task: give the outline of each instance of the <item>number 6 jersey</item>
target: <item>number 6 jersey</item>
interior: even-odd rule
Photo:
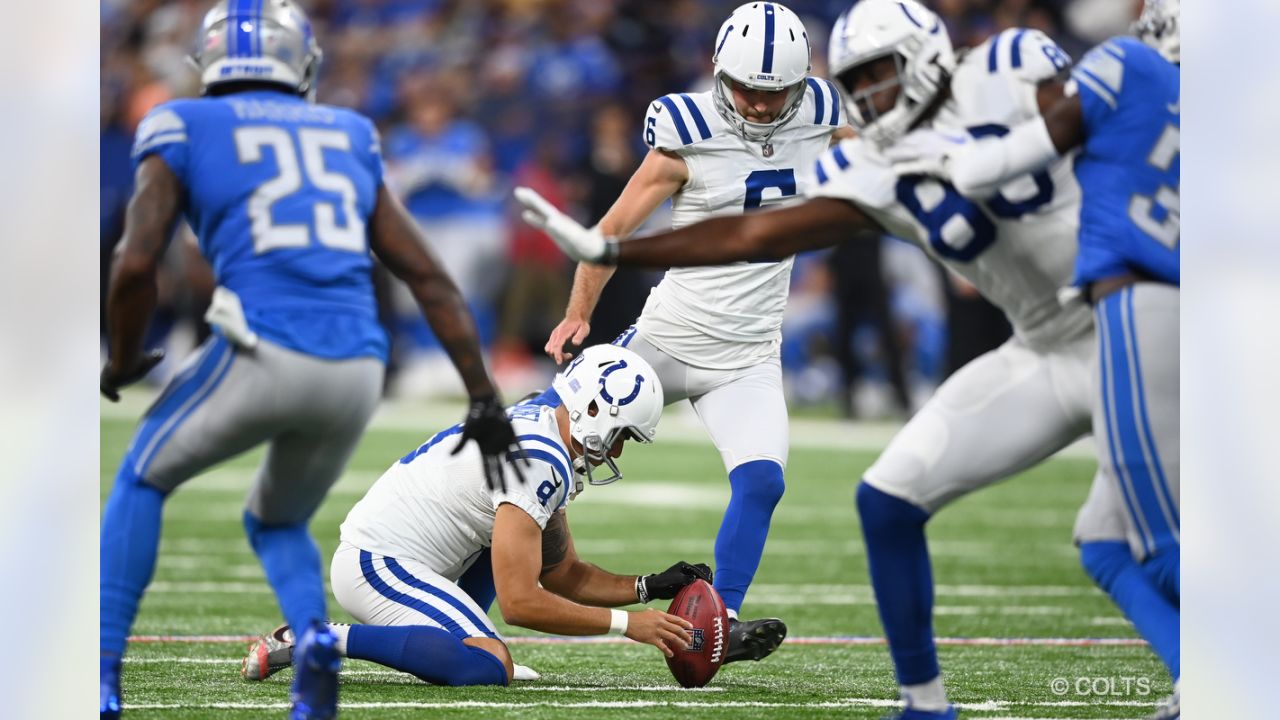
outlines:
[[[688,181],[673,197],[672,226],[678,228],[709,218],[782,205],[802,199],[809,179],[806,171],[830,145],[831,134],[846,122],[837,90],[831,82],[811,77],[806,80],[805,95],[795,116],[773,134],[768,144],[747,140],[733,132],[716,110],[711,92],[666,95],[650,103],[643,135],[648,146],[680,155],[688,169]],[[793,262],[790,258],[780,262],[744,262],[721,266],[671,269],[651,293],[636,327],[658,349],[690,365],[712,369],[740,369],[774,357],[779,353],[782,320]]]
[[[377,321],[366,227],[382,183],[383,169],[376,131],[370,121],[351,110],[309,103],[288,93],[267,90],[167,102],[153,109],[139,125],[132,154],[135,165],[152,155],[160,156],[185,188],[184,212],[220,285],[239,295],[249,327],[264,338],[288,348],[319,357],[341,359],[367,355],[386,359],[387,339]]]
[[[893,235],[914,243],[971,283],[1006,313],[1017,335],[1033,349],[1044,349],[1087,333],[1093,325],[1089,311],[1082,303],[1059,304],[1058,290],[1071,284],[1077,245],[1081,192],[1072,172],[1070,158],[1059,160],[1046,170],[1014,179],[989,199],[963,198],[949,183],[921,175],[899,176],[874,143],[861,139],[842,141],[815,165],[816,180],[808,196],[837,198],[851,201]],[[1014,28],[995,36],[961,57],[946,100],[931,123],[934,129],[952,129],[978,137],[1007,134],[1009,128],[1039,114],[1036,96],[1037,84],[1058,75],[1069,63],[1069,57],[1040,31]]]

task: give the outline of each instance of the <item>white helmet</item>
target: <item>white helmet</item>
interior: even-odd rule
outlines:
[[[948,32],[938,16],[915,0],[863,0],[854,5],[838,19],[830,37],[829,54],[829,72],[844,90],[849,121],[861,134],[882,147],[890,144],[910,130],[948,82],[957,64]],[[852,70],[886,57],[893,57],[897,66],[896,78],[867,88],[855,93]],[[882,115],[876,113],[870,97],[897,84],[900,88],[894,107]]]
[[[643,358],[626,348],[606,344],[586,348],[552,382],[568,413],[571,437],[583,448],[583,455],[573,458],[575,472],[585,475],[592,485],[605,485],[621,479],[622,475],[609,451],[620,437],[646,444],[652,442],[664,404],[663,391],[655,371]],[[603,480],[592,477],[592,463],[605,463],[613,474]]]
[[[1131,32],[1146,44],[1154,48],[1171,63],[1180,64],[1180,33],[1179,26],[1180,0],[1146,0],[1141,15],[1131,28]]]
[[[314,96],[315,80],[322,54],[314,37],[309,18],[292,0],[224,0],[208,11],[203,20],[192,59],[200,74],[203,93],[219,83],[252,81],[282,84],[310,99]]]
[[[806,31],[798,16],[788,8],[776,2],[754,2],[738,7],[720,27],[713,59],[714,75],[713,99],[718,113],[737,134],[750,141],[767,142],[774,132],[796,114],[803,99],[805,83],[810,68],[811,52]],[[790,91],[786,102],[777,117],[769,123],[750,122],[738,112],[732,98],[731,80],[753,90]]]

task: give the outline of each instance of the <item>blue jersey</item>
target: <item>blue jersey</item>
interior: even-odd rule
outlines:
[[[154,108],[138,127],[133,153],[134,164],[157,154],[177,176],[185,190],[184,211],[219,284],[240,296],[249,327],[262,337],[290,349],[328,359],[374,356],[386,360],[389,342],[377,318],[367,228],[384,175],[377,133],[369,120],[347,109],[311,104],[293,95],[267,90],[207,98],[174,100]]]
[[[1134,37],[1112,38],[1089,52],[1071,74],[1078,85],[1087,138],[1074,166],[1083,193],[1079,245],[1075,283],[1082,286],[1106,277],[1131,272],[1176,285],[1180,283],[1180,68]]]

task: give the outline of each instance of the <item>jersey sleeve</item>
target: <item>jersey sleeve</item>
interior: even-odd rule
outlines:
[[[1126,67],[1123,49],[1108,41],[1088,52],[1073,70],[1071,76],[1079,96],[1086,128],[1093,128],[1103,121],[1116,109],[1118,100],[1123,88]]]
[[[360,116],[367,140],[367,157],[370,169],[375,181],[373,186],[379,187],[384,183],[384,164],[382,152],[382,144],[380,134],[373,122],[368,118]]]
[[[688,94],[669,94],[651,102],[646,115],[643,134],[645,144],[651,148],[674,152],[678,152],[695,143],[712,138],[712,132],[703,108]]]
[[[806,95],[799,111],[801,120],[810,124],[835,128],[846,124],[845,111],[836,87],[831,81],[822,78],[808,77],[806,81]]]
[[[188,165],[189,151],[189,139],[188,124],[177,106],[169,102],[152,109],[141,121],[136,132],[131,157],[135,169],[148,156],[159,155],[184,184]]]
[[[843,141],[824,152],[815,163],[812,173],[812,182],[807,183],[806,198],[827,197],[846,200],[861,207],[880,210],[887,208],[894,202],[896,181],[896,176],[886,159],[865,141],[857,138]]]
[[[553,513],[567,504],[573,475],[569,458],[560,445],[549,438],[545,438],[536,434],[527,433],[522,435],[521,445],[525,455],[524,461],[510,455],[503,470],[507,473],[507,491],[496,490],[492,493],[493,505],[496,510],[501,503],[510,503],[524,510],[543,529]],[[526,479],[522,484],[515,476],[516,467]]]
[[[1005,31],[991,39],[987,48],[987,60],[988,70],[993,73],[1007,69],[1029,82],[1037,84],[1063,74],[1071,64],[1072,59],[1067,53],[1042,31],[1025,28],[1014,28]]]

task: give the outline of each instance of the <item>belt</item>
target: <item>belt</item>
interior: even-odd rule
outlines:
[[[1133,273],[1124,273],[1107,277],[1090,283],[1088,287],[1088,297],[1091,304],[1095,305],[1107,296],[1133,284],[1144,281],[1144,278]]]

